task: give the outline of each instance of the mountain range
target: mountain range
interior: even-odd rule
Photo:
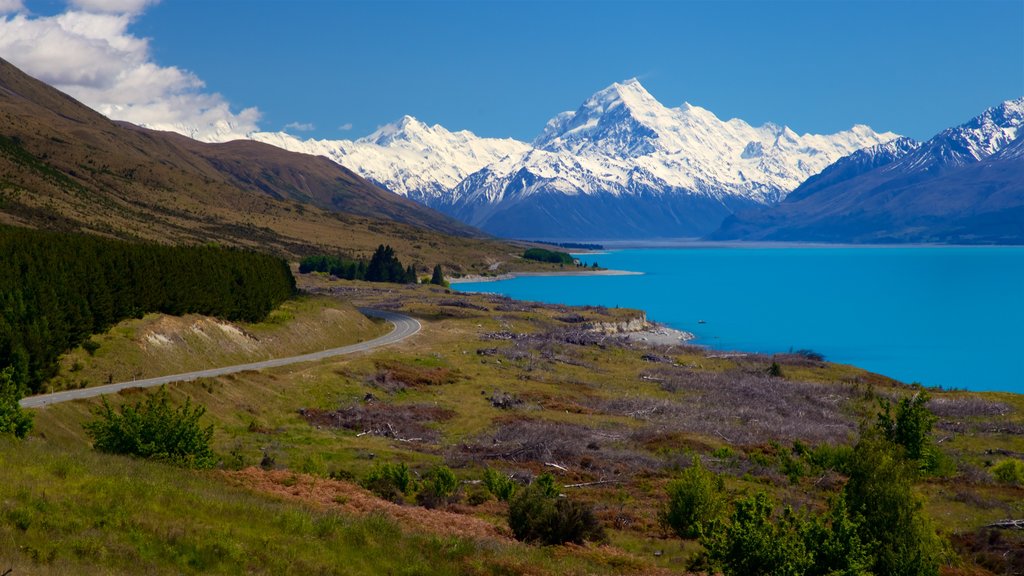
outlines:
[[[325,156],[343,164],[383,188],[418,201],[498,236],[552,238],[632,238],[700,236],[714,231],[724,218],[735,212],[780,201],[807,178],[854,151],[894,140],[896,133],[878,133],[863,124],[832,135],[797,134],[788,128],[770,123],[756,128],[739,119],[721,120],[708,110],[688,104],[673,109],[660,104],[635,78],[607,87],[588,98],[576,111],[563,112],[550,120],[533,142],[478,137],[467,131],[451,132],[439,125],[429,126],[409,116],[356,141],[302,140],[285,133],[254,133],[251,138],[293,151]]]
[[[720,240],[751,240],[846,242],[868,243],[907,242],[1024,244],[1024,111],[1024,98],[1003,102],[963,124],[943,130],[925,143],[902,138],[848,155],[806,181],[777,205],[731,215],[710,238]]]

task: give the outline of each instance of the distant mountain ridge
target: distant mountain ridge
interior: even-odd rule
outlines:
[[[618,238],[694,236],[708,233],[734,211],[781,200],[808,177],[855,150],[887,142],[898,136],[891,133],[877,133],[862,124],[832,135],[797,134],[785,127],[769,124],[756,128],[739,119],[723,121],[703,108],[686,104],[678,108],[663,107],[635,78],[607,87],[588,98],[576,111],[564,112],[551,119],[531,145],[509,139],[480,138],[467,131],[452,133],[439,126],[429,127],[409,116],[356,141],[301,140],[283,133],[255,133],[252,138],[296,151],[324,155],[346,165],[382,187],[417,200],[497,235],[517,237],[584,238]]]
[[[945,129],[924,144],[903,138],[846,156],[802,184],[778,205],[730,215],[710,239],[853,242],[1024,243],[1024,123],[1024,98],[1005,101],[963,124]]]

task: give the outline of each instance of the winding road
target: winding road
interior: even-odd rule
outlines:
[[[48,405],[113,393],[130,388],[140,388],[153,387],[175,382],[182,382],[246,371],[270,368],[303,362],[316,361],[331,357],[366,351],[399,342],[419,332],[423,326],[416,319],[402,314],[388,311],[365,308],[359,308],[360,312],[367,316],[381,318],[393,324],[394,328],[391,332],[375,339],[350,345],[301,355],[164,376],[104,385],[100,386],[27,397],[20,400],[20,405],[25,408],[40,408]]]

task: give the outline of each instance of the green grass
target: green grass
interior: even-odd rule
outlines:
[[[383,514],[355,517],[324,508],[276,499],[233,485],[219,472],[195,472],[135,459],[62,449],[38,439],[22,443],[0,442],[0,555],[15,574],[70,574],[74,573],[147,574],[502,574],[514,573],[561,574],[615,573],[618,567],[636,571],[643,565],[633,561],[609,562],[597,551],[569,555],[562,550],[534,548],[512,542],[438,536],[408,531]]]
[[[192,314],[181,317],[153,314],[120,322],[104,334],[94,336],[89,340],[99,346],[91,354],[82,346],[61,356],[59,375],[48,384],[52,390],[78,388],[274,358],[303,354],[371,339],[387,332],[389,326],[366,318],[351,306],[331,298],[306,296],[287,301],[271,312],[265,321],[258,323],[232,323]]]
[[[418,474],[441,462],[451,464],[461,480],[479,480],[484,462],[458,460],[459,448],[504,423],[523,419],[570,423],[602,431],[615,439],[602,440],[601,450],[621,450],[638,457],[636,467],[592,472],[577,460],[557,462],[569,468],[564,472],[546,465],[549,459],[487,462],[499,471],[555,472],[562,484],[612,479],[616,484],[574,489],[572,495],[591,503],[610,534],[611,548],[541,550],[509,544],[480,545],[492,552],[440,558],[435,564],[467,573],[517,572],[536,563],[536,572],[647,571],[657,567],[679,570],[700,546],[665,536],[655,520],[665,500],[664,486],[694,454],[700,454],[709,467],[725,474],[728,493],[741,496],[764,490],[776,500],[803,509],[819,509],[844,481],[840,474],[808,465],[795,474],[790,441],[749,445],[733,442],[720,434],[668,429],[644,436],[664,424],[600,411],[601,402],[627,397],[680,402],[700,401],[699,393],[689,390],[670,392],[640,376],[665,365],[643,361],[644,350],[612,346],[580,346],[554,342],[529,351],[532,357],[514,359],[501,354],[477,354],[478,349],[512,349],[517,343],[484,338],[491,332],[535,333],[566,326],[555,319],[566,311],[549,306],[519,311],[496,310],[485,296],[454,295],[433,287],[379,287],[356,282],[340,282],[362,306],[398,301],[404,310],[430,318],[421,336],[366,354],[170,386],[169,390],[179,402],[187,396],[208,408],[208,421],[215,424],[214,448],[228,467],[255,465],[268,453],[279,466],[298,472],[360,479],[378,462],[405,462]],[[1024,422],[1024,395],[934,391],[932,397],[1006,404],[1006,414],[947,418],[968,427],[954,433],[936,429],[939,449],[962,469],[949,478],[930,478],[918,484],[928,513],[944,531],[969,531],[998,518],[1023,515],[1024,488],[997,485],[986,473],[1002,452],[1024,453],[1024,436],[999,430]],[[439,442],[410,442],[311,425],[298,411],[312,408],[330,410],[362,402],[369,392],[380,402],[430,404],[455,411],[454,417],[434,425],[442,434]],[[907,394],[911,391],[886,378],[849,366],[825,364],[783,364],[784,379],[773,380],[783,394],[790,385],[822,398],[845,394],[836,412],[849,422],[871,421],[878,406],[873,394]],[[90,418],[91,400],[48,407],[36,412],[37,432],[31,450],[64,454],[90,471],[120,461],[91,453],[80,424]],[[713,358],[690,348],[663,352],[698,375],[764,374],[771,359],[756,357]],[[226,490],[216,474],[188,473],[130,460],[131,466],[195,481],[196,503]],[[425,375],[423,383],[392,394],[372,384],[377,371],[390,366],[402,368],[408,376]],[[462,504],[457,511],[504,527],[504,505],[493,501],[478,507]],[[493,391],[512,393],[526,400],[521,408],[506,411],[493,407],[488,399]],[[303,310],[285,310],[267,326],[247,328],[252,332],[284,329],[303,317]],[[638,313],[625,310],[574,310],[595,321],[617,321]],[[32,497],[27,497],[8,523],[32,522]],[[432,535],[402,535],[401,547],[430,546]],[[264,495],[248,495],[262,505],[307,510],[296,504],[284,505]],[[173,556],[160,556],[153,565],[173,571]],[[744,406],[742,400],[734,407],[759,417],[760,405]],[[456,299],[489,309],[481,310],[444,304]],[[509,563],[508,555],[524,554],[530,564]],[[429,379],[437,369],[449,371],[450,378]],[[161,526],[186,520],[156,516]],[[223,533],[202,523],[196,532]],[[268,519],[268,535],[281,526]],[[365,553],[371,559],[378,553],[371,543]],[[253,542],[254,538],[241,533],[238,542]],[[417,566],[418,557],[407,556],[408,566]],[[133,401],[134,392],[113,401]],[[22,501],[0,495],[0,502]],[[236,537],[229,531],[224,543]]]

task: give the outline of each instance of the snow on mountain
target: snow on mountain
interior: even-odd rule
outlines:
[[[914,172],[959,167],[985,159],[1016,139],[1024,120],[1024,98],[1006,101],[999,105],[985,110],[982,114],[959,126],[945,129],[930,140],[915,153],[901,160],[897,169],[909,172]]]
[[[737,207],[778,202],[807,178],[854,151],[891,141],[896,134],[877,133],[862,124],[832,135],[798,134],[786,127],[773,124],[754,127],[739,119],[721,120],[708,110],[688,104],[669,109],[657,101],[635,78],[609,86],[591,96],[576,111],[564,112],[551,119],[531,145],[511,139],[480,138],[467,131],[451,132],[439,125],[430,126],[408,116],[356,141],[302,140],[285,133],[255,133],[252,138],[293,151],[327,156],[385,188],[447,212],[471,224],[498,234],[532,236],[541,227],[568,236],[603,235],[611,214],[631,218],[635,235],[684,235],[708,233]],[[552,205],[576,211],[567,198],[606,198],[579,209],[576,225],[558,224]],[[680,211],[646,232],[658,199],[687,197],[674,205]],[[627,207],[629,199],[643,198],[644,210]],[[509,215],[508,210],[523,210],[528,203],[531,216]],[[604,210],[610,214],[595,215],[592,210]]]
[[[922,144],[903,138],[856,152],[836,162],[792,191],[782,203],[731,215],[710,238],[725,239],[850,242],[1024,243],[1024,101],[1024,97],[995,106],[963,124],[946,129]]]
[[[529,149],[529,145],[513,139],[481,138],[467,131],[450,132],[440,125],[429,126],[410,116],[406,116],[397,122],[383,126],[368,136],[355,140],[302,140],[284,132],[252,134],[251,138],[292,151],[325,156],[355,171],[364,177],[393,192],[432,206],[446,202],[449,191],[470,174],[487,165],[509,156],[518,156]]]
[[[775,203],[809,177],[840,158],[862,148],[882,144],[897,137],[892,133],[878,134],[863,124],[833,135],[797,134],[788,128],[770,124],[755,128],[740,119],[722,121],[708,110],[688,104],[672,109],[661,104],[635,79],[611,85],[590,97],[574,112],[564,112],[549,121],[527,154],[493,163],[460,183],[452,192],[453,215],[486,230],[509,235],[528,234],[530,230],[509,230],[502,219],[521,220],[503,214],[503,205],[515,211],[526,198],[537,195],[585,196],[596,195],[618,198],[621,202],[604,202],[601,209],[619,210],[628,218],[627,198],[684,195],[702,198],[709,204],[710,221],[670,229],[649,230],[650,235],[683,235],[707,233],[716,227],[718,214],[731,212],[730,204],[751,202],[760,204]],[[612,232],[586,226],[569,232],[575,236],[606,235]],[[634,222],[640,234],[644,223]],[[595,222],[606,218],[583,218]]]

